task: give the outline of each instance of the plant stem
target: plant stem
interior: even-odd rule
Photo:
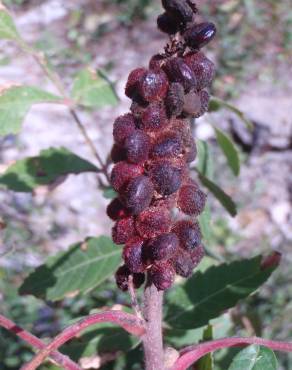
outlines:
[[[62,332],[50,343],[35,356],[30,362],[23,366],[22,366],[21,370],[33,370],[37,369],[44,360],[54,351],[87,328],[98,323],[103,322],[109,322],[117,324],[130,333],[137,336],[141,336],[144,335],[145,331],[144,323],[134,315],[126,313],[121,311],[116,311],[112,310],[110,311],[105,311],[87,316],[79,321],[68,327]]]
[[[34,347],[41,350],[45,348],[46,344],[42,342],[39,338],[26,331],[17,325],[12,321],[0,314],[0,326],[3,327]],[[81,370],[81,368],[75,363],[66,356],[54,350],[50,356],[55,362],[63,368],[69,370]]]
[[[163,345],[162,330],[162,311],[163,295],[163,291],[158,291],[156,287],[153,284],[146,286],[144,294],[144,305],[143,310],[144,316],[146,323],[146,332],[142,339],[143,343],[145,360],[145,370],[165,370],[164,361]]]

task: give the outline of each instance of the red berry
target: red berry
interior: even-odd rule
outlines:
[[[200,113],[202,108],[201,103],[200,95],[198,93],[194,92],[191,92],[187,94],[186,93],[185,97],[183,109],[183,112],[187,114],[188,115],[195,117],[196,116]]]
[[[197,83],[197,89],[200,90],[210,86],[215,76],[215,67],[214,63],[207,58],[202,52],[197,52],[195,53],[191,52],[193,53],[188,53],[184,58],[185,63],[191,68],[194,73],[196,77]]]
[[[188,4],[186,0],[162,0],[162,4],[165,10],[175,18],[179,22],[185,24],[192,21],[193,15],[193,11],[189,5]]]
[[[167,233],[158,236],[155,238],[150,240],[144,249],[147,257],[151,262],[166,260],[170,259],[177,251],[179,247],[179,241],[175,233]]]
[[[150,170],[149,174],[154,184],[155,189],[162,195],[169,195],[175,192],[180,188],[182,180],[182,170],[174,166],[167,161],[160,161],[153,164],[152,168]]]
[[[159,158],[168,157],[166,158],[174,157],[178,156],[182,151],[182,143],[180,138],[174,133],[170,133],[168,134],[162,135],[158,140],[153,147],[151,151],[151,156],[154,158]]]
[[[190,251],[190,256],[194,266],[195,267],[199,264],[205,255],[205,251],[203,246],[201,245],[200,245],[194,249],[195,250]]]
[[[172,232],[173,232],[177,235],[180,242],[180,246],[184,249],[188,251],[192,251],[193,250],[200,245],[201,241],[201,234],[199,225],[195,222],[184,220],[180,221],[178,221],[174,226],[172,230]]]
[[[140,130],[136,130],[131,134],[129,135],[125,141],[125,142],[124,146],[127,154],[127,158],[129,162],[135,163],[139,163],[144,161],[148,158],[150,145],[150,139],[148,135],[142,131]]]
[[[131,273],[127,266],[123,265],[124,266],[119,267],[115,275],[116,282],[118,287],[123,291],[127,291],[128,289],[129,275],[130,277]],[[144,283],[145,279],[145,274],[143,273],[134,273],[133,276],[133,284],[135,289],[137,289]]]
[[[158,235],[166,232],[169,230],[171,223],[170,212],[166,209],[153,207],[145,210],[138,215],[136,222],[136,227],[137,231],[141,237],[146,238],[144,239],[152,238]]]
[[[169,117],[173,116],[175,117],[179,116],[182,112],[184,103],[184,87],[179,83],[172,83],[170,86],[168,93],[165,100],[165,104],[167,113]]]
[[[191,48],[196,49],[202,48],[203,47],[209,43],[214,37],[216,33],[216,28],[214,24],[209,22],[205,22],[198,24],[194,25],[187,30],[183,35],[187,45]]]
[[[141,79],[139,86],[139,91],[140,95],[145,101],[150,102],[158,101],[164,99],[167,93],[169,84],[167,77],[162,70],[149,70]]]
[[[127,210],[118,198],[114,198],[107,207],[107,211],[106,209],[107,214],[112,220],[116,221],[123,218],[127,217],[129,214]]]
[[[175,270],[177,274],[185,278],[187,278],[191,276],[194,268],[194,264],[191,259],[190,253],[186,251],[181,249],[173,259],[172,259]]]
[[[135,131],[136,126],[135,123],[135,119],[133,115],[134,114],[129,113],[124,115],[117,118],[114,123],[113,130],[113,136],[116,143],[122,146],[123,145],[126,138]]]
[[[134,220],[132,217],[128,217],[117,221],[115,225],[112,230],[112,238],[114,242],[114,243],[119,244],[119,245],[124,244],[130,239],[136,235],[135,224]]]
[[[133,101],[131,105],[130,109],[132,113],[137,120],[139,126],[139,120],[141,119],[142,115],[147,107],[148,107],[149,103],[143,103],[141,102]]]
[[[157,54],[153,56],[152,57],[149,62],[149,68],[154,70],[156,69],[160,70],[162,66],[166,59],[166,56],[165,56],[161,54]]]
[[[123,192],[122,197],[122,201],[132,214],[136,215],[140,213],[144,210],[150,205],[152,198],[154,194],[154,189],[153,185],[151,181],[148,177],[144,176],[138,176],[131,180]]]
[[[141,273],[145,271],[145,268],[142,257],[142,249],[144,241],[140,238],[136,237],[126,243],[126,245],[124,248],[123,253],[123,257],[125,264],[131,272],[132,273]]]
[[[129,74],[129,75],[125,90],[125,93],[129,98],[134,99],[138,97],[139,95],[139,91],[140,82],[143,76],[147,73],[147,69],[143,68],[138,68],[134,70]]]
[[[165,290],[171,287],[174,281],[175,277],[175,271],[171,263],[167,261],[160,261],[159,264],[154,264],[151,268],[149,272],[149,276],[151,281],[155,285],[158,290]]]
[[[111,184],[116,191],[118,191],[124,186],[132,179],[137,176],[141,175],[144,171],[143,167],[142,167],[138,165],[130,164],[126,162],[122,161],[122,162],[117,163],[114,167],[111,174]]]
[[[170,81],[179,83],[183,86],[185,91],[188,92],[191,90],[196,89],[196,85],[197,85],[195,76],[193,72],[190,68],[184,61],[183,59],[178,57],[173,57],[175,58],[168,59],[163,68],[164,68],[165,71],[170,80]]]
[[[199,93],[201,101],[201,110],[195,118],[197,118],[203,115],[204,113],[208,111],[209,105],[210,96],[208,92],[204,90],[200,91]]]
[[[116,144],[114,144],[111,151],[111,158],[113,163],[118,163],[118,162],[126,160],[127,158],[125,149]]]
[[[158,27],[161,31],[170,35],[174,35],[175,34],[179,31],[180,27],[179,26],[179,22],[173,17],[169,14],[168,13],[164,13],[157,17],[157,25]]]
[[[198,186],[192,185],[185,185],[180,188],[178,200],[178,206],[181,210],[183,212],[188,215],[197,216],[203,212],[205,206],[206,200],[206,194],[200,190]]]
[[[141,118],[141,122],[140,124],[141,128],[150,131],[160,130],[161,129],[168,124],[168,123],[165,110],[163,106],[159,103],[152,103],[146,108],[142,114]]]

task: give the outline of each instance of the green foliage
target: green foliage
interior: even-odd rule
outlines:
[[[27,158],[19,161],[9,167],[4,174],[0,176],[0,184],[16,192],[32,192],[37,186],[50,184],[62,176],[65,176],[71,174],[77,174],[92,171],[94,172],[98,170],[94,165],[71,152],[65,148],[52,148],[41,151],[39,156]]]
[[[16,28],[13,20],[7,10],[0,2],[0,39],[16,40],[20,40],[20,36]]]
[[[196,364],[196,370],[213,370],[214,364],[213,359],[213,355],[214,354],[210,353],[206,355],[198,361],[198,364]],[[203,337],[203,341],[208,341],[213,339],[213,328],[211,325],[207,325],[209,326],[204,330]]]
[[[215,128],[216,135],[217,141],[225,156],[229,165],[235,176],[238,176],[240,172],[240,162],[238,152],[234,145],[232,141],[224,132],[217,128]]]
[[[4,136],[10,134],[15,134],[20,131],[22,122],[29,110],[33,104],[42,103],[59,103],[61,100],[61,98],[50,93],[41,90],[35,87],[29,86],[10,86],[1,90],[0,91],[0,136]]]
[[[265,347],[261,347],[257,345],[251,345],[239,352],[233,360],[228,370],[243,370],[241,369],[250,370],[278,370],[278,363],[275,355],[273,351]]]
[[[100,72],[96,73],[94,70],[86,69],[79,72],[74,81],[73,89],[72,94],[72,98],[79,104],[89,108],[101,108],[105,106],[117,104],[117,96],[113,88],[110,84]]]
[[[202,326],[208,324],[209,320],[219,316],[223,311],[232,307],[240,300],[247,297],[254,292],[269,278],[275,267],[263,270],[261,268],[261,261],[262,257],[260,256],[250,259],[242,260],[210,267],[204,272],[197,272],[183,284],[176,286],[170,290],[167,296],[166,321],[172,328],[185,329],[197,328]]]
[[[75,295],[88,292],[102,283],[109,277],[113,275],[120,263],[121,253],[120,249],[107,237],[102,236],[98,238],[88,238],[85,242],[76,244],[71,246],[68,251],[59,253],[55,256],[49,258],[47,262],[39,267],[25,279],[19,290],[20,294],[29,294],[49,300],[54,301],[62,299],[66,296]]]

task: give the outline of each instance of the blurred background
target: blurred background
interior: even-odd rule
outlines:
[[[209,201],[212,211],[212,228],[209,248],[226,259],[231,260],[242,256],[246,258],[273,250],[282,252],[282,265],[260,292],[232,310],[232,334],[240,332],[246,335],[258,335],[281,340],[292,338],[292,100],[292,9],[290,0],[203,0],[198,3],[202,19],[214,22],[219,30],[216,39],[206,51],[207,56],[217,64],[217,76],[212,89],[212,94],[240,108],[256,127],[252,135],[238,117],[229,111],[223,110],[203,116],[196,123],[196,136],[210,143],[214,159],[214,170],[217,181],[238,204],[239,212],[237,218],[231,218],[210,194]],[[117,106],[91,112],[81,111],[81,116],[100,153],[106,156],[112,144],[112,125],[115,117],[128,111],[130,102],[122,93],[129,71],[139,66],[146,66],[150,57],[163,49],[166,37],[156,29],[156,16],[161,13],[160,0],[5,0],[4,4],[9,8],[24,39],[46,53],[69,89],[75,74],[86,65],[103,70],[115,85],[120,101]],[[17,289],[30,269],[40,264],[49,255],[87,237],[110,233],[111,223],[104,214],[108,202],[99,190],[95,174],[68,177],[59,187],[40,187],[31,195],[0,190],[0,216],[9,226],[0,233],[0,253],[6,255],[0,259],[0,310],[36,334],[46,337],[54,335],[67,320],[87,312],[92,308],[119,301],[119,295],[109,283],[107,292],[94,292],[86,298],[70,298],[59,303],[44,303],[32,297],[17,297]],[[80,134],[66,109],[56,105],[42,105],[33,108],[27,116],[20,135],[0,138],[0,174],[15,160],[38,154],[40,150],[52,146],[65,146],[81,156],[94,161]],[[22,53],[12,43],[0,41],[0,85],[9,81],[45,87],[50,91],[54,90],[32,58]],[[31,353],[28,347],[6,332],[0,331],[0,370],[19,369],[21,363],[31,357]],[[212,123],[228,132],[237,143],[242,165],[239,178],[234,178],[217,146]],[[292,356],[282,355],[280,359],[281,369],[292,370]]]

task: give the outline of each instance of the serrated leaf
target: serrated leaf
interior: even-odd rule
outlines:
[[[224,192],[221,188],[212,181],[206,177],[199,173],[199,177],[203,185],[211,191],[212,193],[225,209],[229,212],[232,217],[235,217],[237,214],[237,210],[236,205],[230,196]]]
[[[20,294],[29,294],[49,300],[56,301],[62,299],[66,296],[79,294],[88,292],[99,285],[105,280],[113,275],[120,263],[121,255],[121,249],[112,242],[110,238],[102,236],[98,238],[88,238],[85,242],[76,244],[71,246],[68,251],[60,253],[53,257],[50,257],[47,262],[39,267],[25,279],[19,290]]]
[[[228,370],[277,370],[278,368],[278,364],[277,359],[273,351],[268,348],[257,345],[251,345],[239,352],[234,358]]]
[[[8,12],[6,8],[3,6],[1,2],[0,3],[0,39],[16,40],[20,40],[20,36],[17,30],[13,20],[11,16]]]
[[[210,179],[213,179],[214,172],[213,161],[211,150],[207,142],[201,140],[197,140],[196,142],[197,150],[198,162],[196,167],[199,172]]]
[[[74,81],[73,89],[72,93],[72,97],[77,103],[90,108],[101,108],[105,106],[117,104],[117,97],[115,91],[111,85],[101,74],[89,69],[86,69],[79,72]]]
[[[33,104],[50,102],[52,103],[61,101],[61,98],[52,94],[34,87],[28,86],[10,86],[8,87],[0,88],[0,135],[4,136],[10,134],[15,134],[20,131],[22,122],[25,116]]]
[[[235,176],[238,176],[240,172],[240,162],[238,152],[234,144],[230,138],[222,131],[217,128],[215,128],[216,135],[217,141],[225,156],[229,165]]]
[[[11,190],[18,192],[32,192],[37,186],[50,184],[59,178],[71,174],[77,174],[92,171],[97,171],[97,169],[94,165],[71,152],[65,148],[52,148],[41,151],[40,156],[26,158],[18,161],[9,167],[4,174],[0,176],[0,184]]]
[[[213,96],[210,100],[208,112],[215,112],[221,109],[221,108],[225,108],[234,113],[242,120],[247,127],[247,128],[251,130],[253,129],[253,125],[243,112],[233,105],[222,100],[218,98],[214,97]]]
[[[179,329],[187,329],[198,328],[202,326],[207,325],[210,320],[220,315],[224,311],[236,305],[238,301],[248,296],[259,288],[269,277],[277,266],[261,270],[261,265],[262,257],[259,256],[254,258],[250,259],[221,264],[216,266],[212,266],[204,272],[197,272],[183,284],[176,286],[168,292],[167,299],[167,304],[166,321],[171,327]]]
[[[208,354],[201,358],[196,365],[196,370],[213,370],[214,363],[213,360],[213,355],[212,353],[208,353]],[[213,329],[212,325],[209,324],[205,329],[203,333],[203,341],[208,341],[213,339]]]
[[[82,335],[68,344],[61,347],[61,352],[67,355],[76,362],[83,357],[90,357],[94,355],[100,355],[103,353],[113,353],[119,351],[125,352],[131,350],[139,343],[139,339],[137,337],[130,335],[125,331],[112,324],[106,323],[102,323],[91,327],[82,333]]]

